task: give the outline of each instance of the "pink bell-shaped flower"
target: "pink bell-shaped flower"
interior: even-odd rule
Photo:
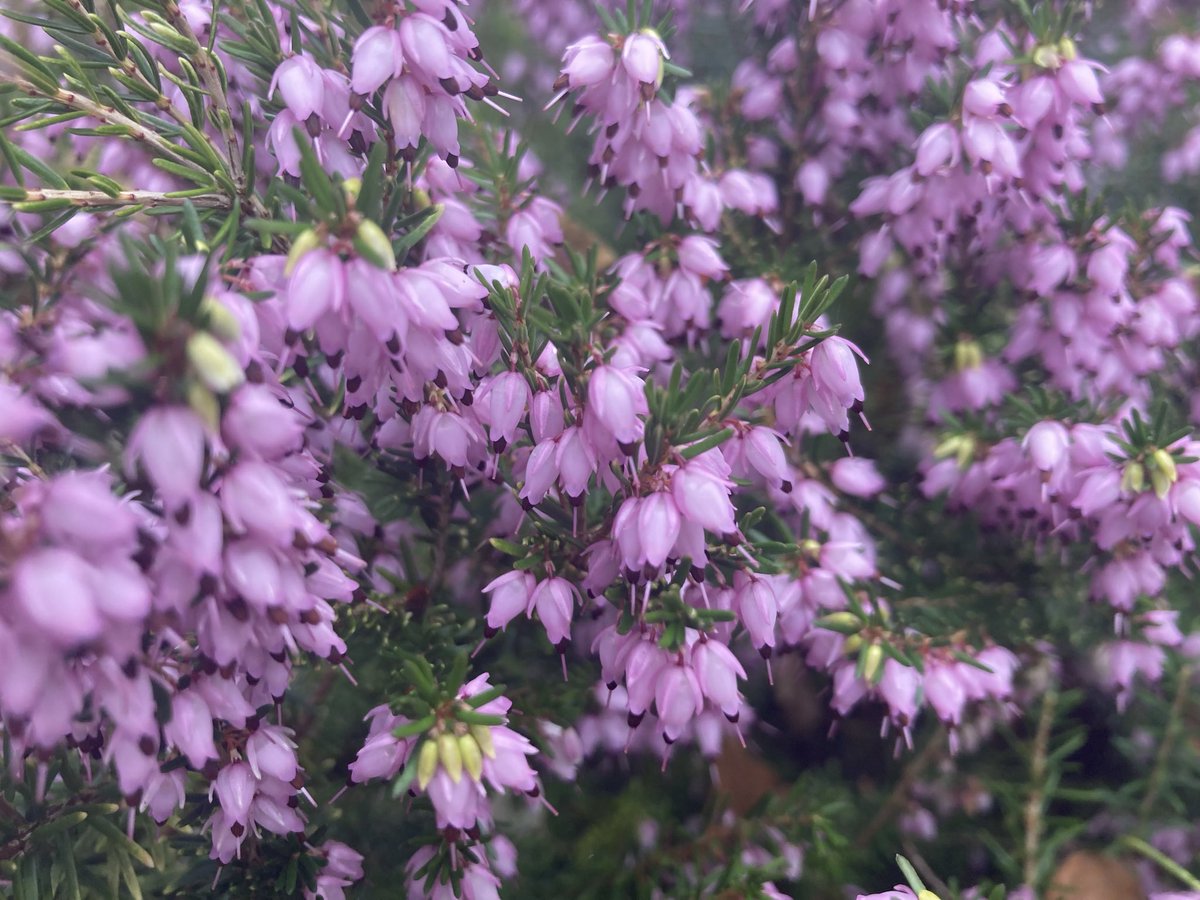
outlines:
[[[403,72],[404,59],[402,41],[396,29],[388,26],[374,26],[365,30],[355,43],[352,56],[351,89],[357,95],[371,95],[389,79],[397,77]]]
[[[284,60],[275,71],[268,90],[268,96],[273,95],[278,88],[286,107],[299,122],[303,122],[321,109],[324,99],[324,82],[321,69],[308,55],[300,54]]]

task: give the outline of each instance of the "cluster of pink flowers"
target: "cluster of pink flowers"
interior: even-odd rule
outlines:
[[[473,103],[498,107],[499,84],[460,1],[362,3],[341,21],[262,0],[252,22],[188,0],[129,18],[137,53],[83,13],[64,34],[87,34],[131,98],[46,89],[57,39],[27,14],[0,26],[22,79],[0,78],[39,101],[12,106],[39,126],[4,134],[3,235],[25,236],[72,203],[101,209],[144,200],[185,222],[177,236],[156,221],[87,209],[26,246],[0,246],[0,273],[14,300],[0,314],[0,717],[10,778],[35,770],[34,806],[56,789],[54,754],[77,755],[91,783],[111,777],[126,805],[159,824],[199,807],[214,867],[242,864],[275,836],[305,847],[305,897],[340,898],[365,876],[362,856],[311,827],[321,790],[305,787],[329,757],[303,753],[304,728],[284,715],[298,666],[355,679],[347,645],[393,610],[378,651],[405,659],[354,740],[346,787],[384,780],[435,823],[404,867],[408,896],[494,898],[517,871],[511,807],[546,806],[542,780],[581,781],[594,755],[698,753],[711,762],[760,723],[752,689],[774,681],[785,652],[819,676],[836,717],[871,714],[902,754],[923,720],[941,723],[953,752],[973,750],[1039,692],[1021,679],[1031,655],[975,621],[927,635],[897,579],[916,565],[867,511],[936,504],[1069,564],[1076,593],[1112,609],[1115,633],[1091,654],[1088,677],[1129,708],[1136,683],[1162,680],[1173,655],[1200,656],[1169,588],[1194,565],[1200,513],[1200,445],[1156,409],[1177,394],[1190,422],[1200,417],[1191,348],[1200,332],[1188,212],[1172,206],[1118,215],[1083,196],[1094,162],[1119,166],[1140,134],[1186,103],[1200,71],[1200,41],[1181,34],[1105,73],[1062,21],[984,14],[964,0],[757,0],[736,6],[769,41],[734,67],[725,94],[678,82],[665,27],[603,10],[604,28],[576,4],[519,3],[562,64],[550,99],[592,137],[580,174],[603,192],[616,188],[631,233],[610,266],[564,245],[565,206],[543,192],[541,165],[516,135],[474,121]],[[911,493],[890,468],[850,452],[870,423],[859,321],[839,335],[829,308],[845,285],[804,274],[792,244],[828,233],[828,257],[862,276],[913,420],[895,433],[916,462]],[[526,640],[585,683],[573,722],[545,716],[527,685],[493,686],[491,661]],[[734,866],[777,873],[755,884],[770,898],[800,876],[805,848],[773,827],[738,845]],[[956,802],[934,780],[919,786],[900,827],[928,840]],[[1168,181],[1200,171],[1200,130],[1161,159]],[[392,481],[394,497],[352,488],[355,466]],[[713,873],[691,856],[670,877],[699,885]],[[646,850],[662,838],[650,820],[637,830]],[[445,646],[406,646],[414,634],[442,635]],[[959,805],[991,803],[982,788]],[[920,896],[904,886],[876,898]]]
[[[679,90],[670,104],[660,95],[668,53],[662,38],[650,28],[644,28],[617,40],[593,35],[571,45],[566,51],[562,72],[555,84],[559,98],[578,91],[572,117],[591,116],[596,135],[588,172],[603,189],[624,187],[626,217],[641,209],[653,213],[665,224],[680,217],[709,233],[719,228],[722,211],[729,208],[760,217],[775,212],[779,204],[774,183],[763,175],[732,167],[717,178],[702,167],[706,130],[698,113],[699,95],[686,89]]]
[[[429,795],[440,828],[452,834],[490,828],[491,822],[487,787],[499,794],[511,789],[536,797],[540,793],[537,778],[526,757],[537,752],[528,739],[505,726],[470,725],[451,721],[434,723],[429,732],[409,738],[397,738],[393,732],[410,722],[404,717],[394,716],[386,706],[373,709],[368,717],[371,723],[366,741],[350,768],[351,783],[394,778],[417,752],[417,772],[411,790]],[[466,684],[457,692],[456,699],[463,702],[492,688],[486,673]],[[511,701],[498,696],[473,710],[480,714],[504,717],[511,707]]]
[[[12,473],[11,504],[2,523],[11,575],[5,594],[2,634],[14,665],[0,695],[0,709],[17,753],[24,748],[49,749],[65,741],[114,765],[122,793],[162,822],[184,801],[184,769],[159,765],[177,756],[208,778],[220,806],[211,820],[215,856],[229,862],[248,833],[259,828],[279,834],[304,830],[295,802],[305,783],[288,730],[262,722],[258,711],[280,701],[289,681],[292,655],[302,652],[337,661],[346,649],[333,630],[333,602],[348,601],[356,585],[346,573],[359,565],[312,512],[316,463],[304,444],[305,421],[280,385],[244,383],[243,371],[251,363],[240,340],[254,323],[253,309],[238,294],[210,294],[209,320],[225,330],[226,341],[203,329],[184,335],[178,348],[197,391],[228,392],[228,403],[220,421],[207,421],[190,406],[165,401],[146,408],[130,431],[123,461],[125,480],[140,493],[118,495],[113,472],[102,465],[104,449],[54,427],[52,413],[86,402],[100,413],[128,402],[124,390],[91,397],[82,380],[143,364],[147,352],[137,331],[84,298],[58,304],[55,317],[23,325],[9,318],[5,367],[20,379],[7,385],[10,442],[27,443],[39,434],[93,461],[93,467],[49,476],[32,467]],[[156,719],[155,687],[171,696],[168,720]]]
[[[1106,96],[1113,98],[1111,111],[1096,132],[1096,156],[1099,161],[1118,170],[1128,162],[1131,150],[1130,144],[1151,129],[1161,129],[1171,114],[1189,106],[1188,90],[1200,76],[1200,44],[1194,34],[1176,33],[1168,36],[1162,41],[1154,58],[1129,57],[1120,61],[1101,81]],[[1197,158],[1196,131],[1194,126],[1187,131],[1180,145],[1164,153],[1161,162],[1163,178],[1170,182],[1177,182],[1200,168]]]
[[[1090,596],[1114,608],[1118,634],[1124,638],[1102,649],[1098,670],[1101,682],[1112,687],[1125,701],[1137,673],[1155,681],[1163,672],[1164,647],[1183,647],[1184,637],[1175,625],[1175,610],[1145,607],[1160,600],[1171,572],[1186,567],[1195,547],[1191,527],[1198,522],[1194,499],[1200,496],[1193,440],[1132,453],[1118,443],[1123,434],[1116,427],[1043,420],[1030,427],[1021,441],[1008,437],[990,446],[976,443],[970,434],[948,437],[926,472],[924,489],[931,494],[947,491],[953,504],[974,510],[987,521],[1025,534],[1036,543],[1083,545],[1089,554],[1083,570],[1090,570]]]
[[[390,147],[411,163],[425,141],[453,168],[460,158],[459,121],[472,119],[466,100],[489,102],[500,92],[490,74],[476,68],[483,56],[470,22],[454,0],[424,0],[409,6],[397,3],[385,22],[365,29],[354,42],[349,76],[337,69],[322,67],[307,51],[285,58],[276,70],[267,93],[278,97],[284,108],[272,121],[269,139],[283,174],[300,175],[300,154],[294,133],[301,128],[312,141],[315,152],[327,169],[348,176],[360,173],[362,165],[353,158],[379,138],[375,124],[361,109],[377,93],[390,130],[386,136]]]

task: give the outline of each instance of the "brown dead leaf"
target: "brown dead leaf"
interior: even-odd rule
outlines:
[[[773,689],[774,696],[783,714],[784,721],[790,734],[800,737],[811,737],[821,734],[826,726],[827,705],[821,702],[818,691],[808,667],[799,653],[778,654],[773,660],[775,673]]]
[[[1133,869],[1121,860],[1086,851],[1074,851],[1062,861],[1052,879],[1050,887],[1046,893],[1045,900],[1147,900]]]
[[[589,228],[565,214],[561,219],[561,226],[563,231],[565,244],[577,252],[586,254],[594,245],[597,249],[597,267],[600,272],[609,268],[616,260],[616,255],[613,249],[594,232]]]
[[[715,763],[719,780],[717,790],[737,816],[743,816],[767,794],[779,788],[781,780],[775,769],[737,741],[727,738]]]

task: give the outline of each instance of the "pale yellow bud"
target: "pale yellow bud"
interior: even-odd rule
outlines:
[[[432,739],[427,739],[421,746],[418,756],[417,773],[417,781],[421,790],[425,789],[435,774],[438,766],[439,752],[438,744]]]
[[[215,395],[202,383],[192,380],[187,386],[187,398],[189,406],[197,413],[211,431],[218,431],[220,422],[220,405]]]
[[[1141,463],[1136,460],[1130,460],[1125,466],[1122,473],[1121,484],[1122,490],[1128,493],[1139,494],[1145,489],[1145,472]]]
[[[373,221],[365,219],[358,226],[353,242],[356,252],[364,259],[376,266],[391,271],[396,271],[396,261],[392,243],[380,227]]]
[[[197,331],[188,340],[186,350],[189,361],[198,377],[213,391],[219,393],[226,393],[244,382],[244,373],[241,367],[225,347],[208,331]]]
[[[1172,482],[1159,468],[1151,468],[1149,472],[1151,484],[1155,494],[1160,499],[1164,499],[1170,489]]]
[[[470,725],[469,730],[485,757],[493,760],[496,756],[490,727],[481,725]]]
[[[839,611],[824,616],[814,621],[816,626],[848,635],[854,634],[861,630],[864,623],[857,615],[848,611]]]
[[[885,655],[882,645],[873,642],[864,649],[863,678],[869,682],[874,682],[881,673]]]
[[[453,782],[457,783],[461,780],[463,769],[463,761],[457,740],[453,734],[443,733],[437,739],[438,758]]]
[[[230,310],[225,306],[211,297],[205,297],[201,304],[200,311],[207,321],[207,326],[210,331],[219,337],[229,341],[237,341],[241,336],[241,325]]]
[[[464,768],[473,780],[479,781],[482,775],[483,759],[480,747],[474,737],[468,734],[457,737],[458,747]]]
[[[961,447],[966,439],[961,435],[952,435],[945,438],[937,444],[934,450],[934,456],[938,459],[942,459],[953,456],[957,456],[961,454]]]
[[[1147,467],[1155,494],[1161,499],[1165,497],[1178,477],[1175,460],[1171,453],[1161,448],[1153,451],[1147,461]]]
[[[975,340],[961,340],[955,344],[954,353],[955,368],[959,371],[975,370],[981,367],[983,360],[982,348]]]
[[[1172,483],[1176,481],[1178,476],[1175,461],[1173,455],[1168,451],[1164,449],[1156,449],[1151,455],[1149,461],[1154,468],[1162,472],[1165,477]]]
[[[1058,49],[1053,46],[1044,45],[1035,49],[1033,56],[1033,63],[1039,67],[1049,69],[1058,69],[1062,64],[1062,58]]]
[[[307,229],[298,236],[292,244],[285,264],[284,275],[290,275],[295,266],[302,257],[312,250],[316,249],[321,243],[321,239],[317,232],[311,229]]]
[[[936,445],[934,451],[935,458],[940,459],[955,457],[960,468],[966,468],[972,461],[977,450],[975,438],[970,435],[961,434],[948,436]]]
[[[964,436],[962,441],[959,446],[956,458],[956,461],[959,467],[964,469],[969,466],[975,455],[976,447],[974,439],[968,436]]]

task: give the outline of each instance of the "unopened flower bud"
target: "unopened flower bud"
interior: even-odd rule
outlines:
[[[417,772],[417,779],[420,789],[424,790],[432,779],[437,770],[439,754],[438,744],[432,739],[427,739],[422,745],[418,755]]]
[[[196,373],[209,388],[218,393],[226,393],[243,382],[244,372],[232,355],[213,335],[206,331],[198,331],[189,338],[186,349],[188,359]]]
[[[237,341],[241,336],[241,325],[227,307],[210,297],[205,297],[202,302],[200,310],[206,321],[207,328],[214,334],[228,341]]]
[[[392,244],[381,228],[373,221],[365,219],[359,223],[353,242],[355,250],[360,256],[378,267],[391,271],[396,271],[396,260]]]
[[[463,761],[458,742],[455,736],[449,733],[444,733],[437,738],[437,752],[442,766],[453,781],[457,783],[461,780],[463,769]]]
[[[189,406],[193,409],[211,431],[219,431],[221,413],[219,403],[215,395],[205,385],[198,382],[191,382],[187,389],[187,398]]]
[[[1136,460],[1130,460],[1124,467],[1121,480],[1121,487],[1124,492],[1136,494],[1141,493],[1145,486],[1145,472],[1141,463]]]
[[[954,350],[954,361],[956,370],[961,372],[981,368],[983,361],[983,354],[978,342],[970,339],[964,339],[956,343]]]
[[[307,229],[299,235],[293,243],[286,261],[284,275],[290,275],[295,266],[302,257],[310,251],[315,249],[320,245],[321,240],[317,232],[312,229]]]
[[[862,628],[864,623],[857,615],[848,611],[838,611],[816,619],[815,626],[834,631],[846,635],[857,634]]]
[[[1149,457],[1148,466],[1151,482],[1156,495],[1161,499],[1165,497],[1171,486],[1177,479],[1177,472],[1174,459],[1170,453],[1163,449],[1156,449]]]
[[[873,642],[863,650],[862,674],[864,679],[869,682],[874,683],[882,671],[885,654],[882,645]]]
[[[484,756],[491,759],[495,758],[496,754],[491,734],[491,728],[481,725],[471,725],[469,728],[471,734],[481,750]]]
[[[966,468],[975,456],[975,441],[970,435],[952,435],[942,440],[935,448],[934,453],[936,459],[943,459],[954,455],[960,468]]]
[[[959,451],[959,446],[962,440],[962,436],[958,435],[952,435],[945,438],[936,445],[933,452],[936,459],[942,459],[956,455]]]
[[[356,201],[362,189],[362,178],[354,177],[346,179],[343,183],[343,192],[347,199],[352,203]]]
[[[1164,449],[1156,449],[1151,455],[1149,461],[1152,467],[1161,471],[1173,484],[1177,479],[1177,473],[1176,464],[1173,455],[1168,451]]]
[[[847,637],[843,643],[843,653],[847,656],[852,656],[862,648],[864,641],[861,634],[854,634]]]
[[[471,778],[476,781],[480,780],[482,774],[483,762],[480,746],[472,735],[466,734],[458,737],[457,742],[463,766]]]
[[[1063,60],[1057,47],[1045,45],[1035,48],[1033,55],[1033,63],[1040,68],[1055,69],[1061,66]]]
[[[1058,51],[1064,61],[1073,61],[1077,56],[1077,50],[1074,42],[1069,36],[1065,36],[1058,42]]]

